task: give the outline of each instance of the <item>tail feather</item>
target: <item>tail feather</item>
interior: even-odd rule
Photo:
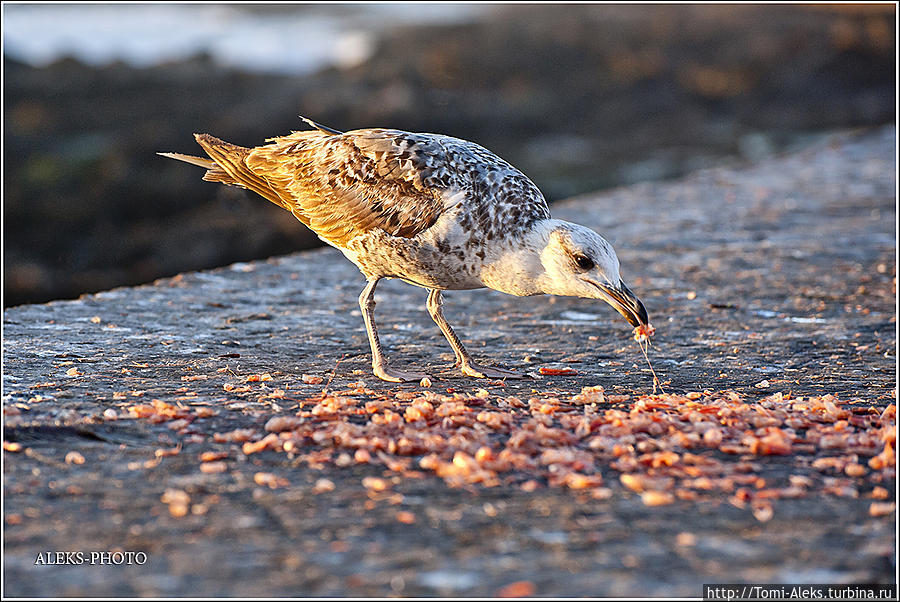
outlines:
[[[196,140],[212,160],[176,153],[157,153],[163,156],[206,168],[207,172],[203,177],[204,181],[217,182],[237,186],[251,190],[270,201],[288,210],[292,209],[291,204],[277,194],[265,180],[250,170],[246,164],[245,159],[250,152],[250,149],[229,143],[207,134],[194,134]]]
[[[192,164],[201,167],[208,169],[212,169],[216,166],[213,161],[199,157],[177,153],[160,152],[156,154],[166,157]]]

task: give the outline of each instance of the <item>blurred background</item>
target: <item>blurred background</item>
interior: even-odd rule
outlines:
[[[300,114],[335,128],[388,127],[453,135],[483,144],[530,175],[550,201],[604,188],[678,176],[692,170],[728,162],[755,161],[805,144],[836,129],[868,127],[895,122],[895,5],[574,5],[404,4],[292,5],[3,5],[4,67],[3,306],[39,302],[145,282],[167,275],[295,251],[321,244],[291,214],[245,191],[201,181],[203,170],[156,156],[157,150],[202,154],[190,134],[204,131],[238,144],[255,147],[268,138],[304,128]]]

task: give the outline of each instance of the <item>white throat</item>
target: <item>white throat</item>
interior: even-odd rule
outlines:
[[[597,233],[586,227],[560,220],[546,219],[536,223],[528,233],[494,249],[485,261],[480,277],[486,287],[519,296],[546,294],[592,298],[603,298],[602,287],[618,288],[620,283],[618,259],[611,245]]]

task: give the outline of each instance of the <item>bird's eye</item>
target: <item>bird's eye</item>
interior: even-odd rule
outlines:
[[[593,268],[595,264],[592,259],[584,255],[578,255],[574,258],[578,267],[583,270],[589,270]]]

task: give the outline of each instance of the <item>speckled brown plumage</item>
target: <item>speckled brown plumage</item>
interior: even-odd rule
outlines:
[[[532,220],[549,217],[549,211],[539,190],[527,177],[497,156],[476,144],[452,137],[430,134],[417,134],[387,129],[363,129],[339,134],[317,129],[271,139],[268,145],[248,149],[225,142],[206,134],[196,135],[197,141],[217,164],[204,175],[205,180],[241,186],[255,192],[288,210],[330,244],[341,247],[357,236],[376,228],[394,236],[411,238],[433,226],[442,213],[450,209],[444,198],[448,191],[465,191],[470,209],[459,216],[462,228],[482,231],[486,240],[502,236],[508,229],[503,227],[528,215]]]
[[[634,324],[646,322],[646,311],[618,277],[618,261],[612,247],[596,233],[579,225],[552,219],[542,193],[524,174],[486,149],[474,143],[443,135],[405,132],[391,129],[361,129],[344,133],[307,121],[314,129],[267,140],[268,144],[254,148],[239,147],[206,134],[194,135],[210,160],[170,152],[162,155],[206,168],[205,180],[244,187],[290,211],[324,241],[342,251],[366,276],[368,283],[359,299],[372,350],[374,373],[381,378],[394,381],[418,379],[425,375],[391,370],[385,359],[374,322],[374,290],[380,278],[398,278],[430,290],[427,309],[449,342],[465,375],[480,377],[510,377],[516,373],[475,364],[443,315],[441,291],[488,287],[514,295],[559,294],[601,298],[612,304]]]

